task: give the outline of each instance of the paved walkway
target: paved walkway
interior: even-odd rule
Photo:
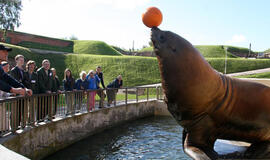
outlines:
[[[241,72],[229,74],[225,74],[228,76],[235,77],[233,76],[238,76],[249,75],[261,73],[268,72],[270,72],[270,68],[266,68],[264,69],[253,70],[251,71]]]
[[[3,160],[31,160],[27,158],[7,148],[2,145],[0,145],[0,159]]]

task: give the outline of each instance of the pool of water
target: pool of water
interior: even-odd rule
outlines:
[[[181,140],[182,138],[182,129],[176,122],[173,118],[169,117],[150,117],[134,121],[123,124],[111,129],[106,130],[102,132],[77,142],[74,144],[44,159],[47,160],[85,160],[104,159],[108,160],[125,159],[131,160],[134,159],[166,159],[170,160],[173,159],[190,160],[190,158],[183,153]]]
[[[180,127],[172,117],[163,117],[150,117],[125,123],[97,134],[84,139],[44,159],[47,160],[104,160],[128,160],[147,159],[182,160],[191,160],[183,151],[182,146],[182,127]],[[231,157],[235,157],[239,151],[239,153],[243,152],[246,148],[233,144],[231,141],[219,140],[216,141],[214,149],[221,155],[228,155]]]

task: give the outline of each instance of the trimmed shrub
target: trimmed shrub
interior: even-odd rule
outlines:
[[[116,50],[110,46],[108,45],[104,42],[100,41],[82,40],[75,40],[74,43],[74,53],[81,54],[86,54],[103,55],[109,55],[120,56],[123,55]]]

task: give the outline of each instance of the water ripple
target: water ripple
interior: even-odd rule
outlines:
[[[161,159],[165,160],[178,159],[184,160],[191,159],[183,153],[181,141],[182,137],[182,128],[170,117],[149,117],[137,121],[129,122],[124,124],[89,137],[74,144],[65,149],[58,152],[51,156],[46,158],[46,160],[51,160],[55,159],[60,160],[91,160],[95,159],[100,160],[128,160]]]

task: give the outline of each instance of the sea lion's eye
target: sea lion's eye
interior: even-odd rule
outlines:
[[[174,52],[176,52],[176,48],[172,46],[169,46],[170,49]]]
[[[160,37],[160,42],[163,43],[165,42],[165,38],[162,34]]]

